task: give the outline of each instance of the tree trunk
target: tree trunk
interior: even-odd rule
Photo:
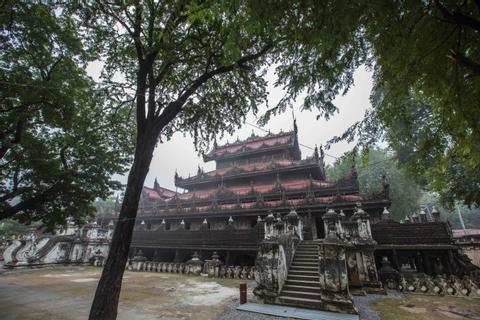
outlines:
[[[112,240],[109,254],[100,279],[97,288],[90,312],[89,319],[94,320],[104,319],[109,320],[116,319],[119,299],[124,271],[127,261],[140,197],[146,176],[148,172],[157,140],[158,134],[155,130],[145,128],[142,133],[137,139],[134,161],[129,174],[127,186],[119,217]]]

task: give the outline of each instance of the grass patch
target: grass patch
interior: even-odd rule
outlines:
[[[471,298],[430,296],[407,294],[404,299],[400,300],[394,299],[388,299],[371,302],[371,306],[380,314],[382,320],[408,320],[412,319],[421,320],[438,320],[461,319],[480,319],[480,300]]]

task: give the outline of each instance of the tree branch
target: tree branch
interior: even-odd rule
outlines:
[[[446,56],[456,63],[462,66],[472,72],[465,78],[472,78],[478,76],[480,76],[480,64],[473,61],[462,54],[458,52],[452,50],[450,54]]]
[[[209,72],[206,72],[192,82],[175,101],[170,102],[164,110],[158,117],[155,125],[158,130],[160,130],[172,120],[174,119],[188,99],[198,88],[214,76],[234,70],[235,68],[244,67],[247,62],[255,60],[268,52],[273,46],[272,44],[266,44],[259,52],[245,56],[237,60],[236,62],[226,66],[219,67]]]
[[[10,148],[9,144],[18,144],[21,140],[21,136],[23,132],[24,126],[24,122],[23,120],[19,120],[16,125],[15,134],[13,138],[8,144],[4,144],[4,145],[0,147],[0,159],[4,159],[3,158]]]
[[[469,27],[477,31],[478,32],[480,32],[480,21],[470,16],[469,16],[455,10],[452,14],[439,0],[434,0],[434,2],[436,6],[441,12],[446,20],[452,23]],[[477,1],[477,6],[480,1],[478,0]]]
[[[0,220],[13,217],[16,214],[22,211],[31,209],[35,208],[37,204],[40,204],[53,199],[58,196],[58,192],[62,190],[64,186],[62,182],[57,182],[49,188],[40,194],[26,200],[22,201],[18,203],[13,206],[8,207],[2,211],[0,211]]]
[[[112,17],[116,21],[121,24],[132,38],[136,49],[138,58],[143,60],[143,45],[141,42],[140,35],[141,21],[137,21],[138,17],[137,16],[135,21],[134,30],[132,30],[128,24],[120,17],[118,16],[112,8],[104,6],[104,2],[99,0],[95,1],[99,6],[100,10],[107,15]],[[138,8],[138,1],[136,1],[136,8]],[[128,20],[128,14],[126,14],[127,18]],[[125,6],[125,12],[127,9]],[[138,11],[140,11],[136,10],[136,15]]]

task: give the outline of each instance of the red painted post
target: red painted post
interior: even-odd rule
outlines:
[[[242,282],[240,284],[240,304],[245,304],[247,301],[247,287],[246,283]]]

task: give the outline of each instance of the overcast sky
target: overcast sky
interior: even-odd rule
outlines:
[[[354,75],[354,85],[345,96],[339,96],[334,102],[340,111],[327,121],[322,118],[316,120],[317,112],[300,111],[298,104],[294,110],[298,125],[299,143],[313,148],[316,145],[324,144],[333,136],[342,134],[347,128],[355,122],[362,119],[366,109],[370,108],[369,96],[372,86],[372,73],[364,68],[359,68]],[[199,164],[206,171],[215,170],[215,165],[213,161],[204,163],[202,158],[197,155],[193,145],[193,139],[189,136],[184,137],[183,134],[175,134],[170,141],[157,145],[145,184],[147,186],[153,186],[154,179],[157,178],[161,186],[175,190],[174,177],[175,170],[177,170],[180,176],[186,177],[190,174],[195,175]],[[269,123],[262,129],[269,130],[273,133],[292,130],[293,126],[292,113],[288,111],[271,119]],[[247,138],[253,130],[257,135],[265,135],[265,132],[245,123],[233,136],[227,136],[218,143],[222,144],[227,141],[234,142],[238,136],[241,140]],[[332,146],[330,150],[326,150],[326,154],[338,157],[354,146],[343,142]],[[271,86],[269,90],[269,102],[272,107],[282,96],[282,91]],[[87,69],[90,75],[97,80],[100,72],[100,64],[93,64]],[[302,158],[312,155],[313,151],[301,145]],[[247,118],[248,123],[256,124],[256,117],[252,114]],[[326,163],[331,163],[336,159],[327,155],[325,157]],[[126,184],[126,176],[116,178]],[[259,114],[267,109],[264,105],[260,110]],[[268,75],[273,79],[273,75]]]

